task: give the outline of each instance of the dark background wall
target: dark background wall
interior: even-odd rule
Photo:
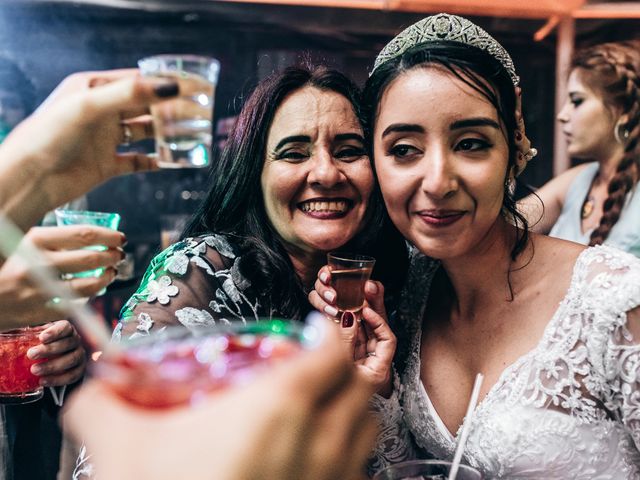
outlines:
[[[419,14],[357,10],[218,3],[210,1],[184,2],[166,0],[166,2],[120,1],[136,8],[110,8],[70,2],[26,1],[5,1],[0,4],[0,54],[14,60],[34,82],[37,102],[42,101],[65,76],[75,71],[133,67],[140,57],[161,53],[190,53],[214,56],[221,61],[221,77],[216,96],[216,118],[235,114],[258,79],[303,57],[342,69],[359,83],[363,83],[378,51],[395,33],[426,15]],[[138,276],[158,247],[161,214],[191,213],[207,187],[207,171],[181,170],[156,172],[112,180],[89,195],[90,209],[119,211],[123,216],[122,228],[130,238]],[[538,187],[550,178],[553,140],[555,67],[555,38],[553,34],[541,42],[533,42],[533,33],[544,24],[543,20],[515,20],[485,17],[470,18],[494,35],[512,55],[522,82],[524,110],[528,133],[541,153],[524,174],[524,181]],[[577,42],[581,45],[637,36],[638,21],[596,22],[579,22]]]

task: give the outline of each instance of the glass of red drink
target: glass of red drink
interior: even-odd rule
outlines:
[[[275,361],[290,358],[314,342],[317,334],[315,327],[296,322],[272,319],[246,324],[219,325],[189,330],[182,327],[168,328],[161,332],[122,343],[123,348],[103,355],[93,366],[93,373],[120,396],[129,402],[144,408],[157,409],[196,403],[205,396],[228,386],[246,383]]]
[[[346,313],[350,312],[353,319],[359,319],[365,301],[364,288],[366,281],[370,278],[375,262],[375,258],[368,256],[356,254],[331,252],[327,255],[328,265],[331,271],[332,286],[335,290],[337,295],[336,301],[336,305],[339,311],[338,317],[343,318]]]
[[[36,361],[29,359],[26,354],[30,348],[41,343],[38,336],[47,327],[40,326],[36,327],[27,327],[0,333],[0,404],[21,404],[33,402],[43,397],[43,388],[39,383],[40,378],[30,372],[30,368]]]

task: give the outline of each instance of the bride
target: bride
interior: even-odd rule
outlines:
[[[398,340],[394,362],[385,362],[389,331],[358,328],[369,332],[367,354],[356,348],[354,359],[379,373],[378,378],[396,378],[390,399],[377,396],[374,403],[384,421],[373,470],[390,463],[427,455],[451,460],[476,374],[481,371],[485,376],[463,459],[489,478],[640,478],[640,262],[632,256],[607,246],[589,248],[573,243],[529,233],[527,222],[514,206],[513,183],[535,153],[525,136],[520,109],[518,79],[508,52],[484,31],[464,18],[442,14],[419,21],[391,41],[379,55],[365,91],[377,175],[390,217],[415,249],[410,276],[400,305],[390,324]],[[324,309],[332,292],[329,271],[322,270],[310,299],[317,308]],[[391,390],[381,384],[381,393]]]

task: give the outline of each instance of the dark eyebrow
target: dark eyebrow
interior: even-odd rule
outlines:
[[[312,140],[309,136],[303,135],[296,135],[287,137],[281,139],[279,143],[276,146],[274,150],[278,150],[283,146],[289,143],[308,143]]]
[[[347,133],[343,134],[337,134],[335,137],[335,141],[354,140],[356,140],[360,142],[360,143],[364,143],[364,138],[362,135],[355,133]]]
[[[451,124],[449,128],[453,130],[471,127],[488,126],[500,130],[500,126],[497,122],[492,119],[485,117],[479,117],[477,118],[472,118],[456,121]]]
[[[385,129],[382,134],[382,138],[392,133],[401,133],[408,132],[421,133],[425,133],[424,128],[419,125],[415,124],[392,124]]]

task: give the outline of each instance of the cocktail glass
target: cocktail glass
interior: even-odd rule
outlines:
[[[435,460],[415,460],[394,464],[378,472],[373,478],[373,480],[447,480],[452,465],[451,462]],[[482,480],[482,476],[480,472],[474,468],[466,465],[461,464],[456,475],[456,480]]]
[[[328,265],[331,271],[332,285],[337,294],[336,303],[339,311],[338,316],[344,320],[345,314],[350,313],[355,320],[359,320],[365,299],[364,288],[366,281],[369,279],[376,260],[373,257],[356,254],[331,252],[327,255]]]
[[[59,226],[86,224],[117,230],[121,219],[120,215],[116,213],[97,212],[91,211],[56,209],[55,212],[57,224]],[[105,269],[102,267],[82,272],[64,274],[64,278],[75,278],[98,277],[104,274]],[[104,251],[107,247],[100,245],[84,247],[89,250]],[[95,295],[103,295],[107,289],[103,289]]]
[[[41,343],[38,336],[46,326],[20,328],[0,333],[0,390],[0,404],[19,404],[30,403],[40,399],[43,395],[43,388],[39,383],[40,378],[32,374],[30,370],[31,366],[39,362],[27,358],[27,351],[32,347]]]
[[[158,55],[140,59],[138,65],[142,75],[148,77],[169,78],[178,82],[180,91],[177,98],[164,101],[152,106],[151,111],[154,125],[158,165],[163,168],[206,167],[210,162],[212,138],[212,123],[215,89],[217,85],[220,65],[216,59],[197,55]]]
[[[112,353],[106,352],[93,366],[92,373],[119,395],[131,403],[147,409],[159,409],[196,403],[207,395],[233,385],[246,383],[275,362],[292,357],[304,349],[315,344],[319,336],[317,327],[283,320],[263,320],[245,324],[241,323],[189,329],[181,327],[168,328],[161,332],[124,342],[122,348]]]

